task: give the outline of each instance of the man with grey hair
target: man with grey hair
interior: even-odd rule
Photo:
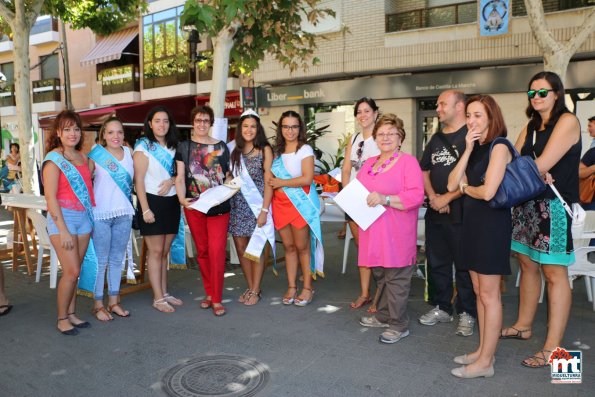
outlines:
[[[457,269],[460,258],[460,239],[462,227],[462,201],[460,191],[448,192],[447,187],[448,176],[465,150],[465,139],[467,132],[465,108],[465,96],[461,91],[448,90],[441,93],[437,102],[437,112],[442,130],[433,135],[424,150],[420,163],[423,173],[425,190],[429,203],[425,218],[426,252],[429,276],[433,283],[434,291],[430,301],[434,308],[419,318],[419,322],[424,325],[434,325],[440,322],[453,322],[453,262],[455,267],[455,279],[457,292],[455,305],[459,318],[456,334],[469,337],[474,331],[475,320],[477,316],[476,301],[469,272]]]

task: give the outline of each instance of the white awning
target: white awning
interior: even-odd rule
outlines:
[[[97,42],[95,46],[80,62],[81,66],[92,66],[98,64],[120,59],[124,50],[138,35],[138,30],[137,26],[132,28],[126,29],[114,33],[104,37]]]

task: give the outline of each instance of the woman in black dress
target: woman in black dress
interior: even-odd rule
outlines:
[[[474,352],[455,357],[454,362],[464,365],[451,371],[453,375],[462,378],[489,377],[494,375],[493,362],[502,322],[502,308],[500,292],[501,276],[511,274],[509,259],[510,252],[511,220],[510,209],[491,209],[487,202],[493,198],[503,179],[506,167],[513,157],[504,139],[495,143],[490,154],[491,143],[498,137],[506,137],[507,130],[499,107],[492,97],[485,95],[477,95],[467,99],[466,112],[468,132],[466,138],[466,148],[458,163],[449,176],[448,191],[460,190],[464,196],[461,259],[463,269],[469,270],[477,300],[477,308],[480,337],[479,347]]]

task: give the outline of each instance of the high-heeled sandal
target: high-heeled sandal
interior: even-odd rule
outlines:
[[[67,330],[61,330],[58,328],[57,327],[58,330],[61,334],[69,336],[73,336],[78,335],[79,331],[78,329],[73,326],[73,327]],[[68,320],[70,319],[67,317],[63,318],[58,318],[57,321],[57,326],[59,322],[59,321]]]
[[[294,301],[294,305],[299,307],[303,307],[311,303],[313,299],[314,293],[315,291],[310,288],[303,287],[303,290],[307,290],[310,291],[310,297],[307,299],[301,299],[298,297],[296,297]]]
[[[288,290],[292,290],[291,289],[295,290],[295,293],[289,297],[285,296],[282,299],[282,303],[285,305],[292,305],[294,302],[296,298],[297,292],[297,287],[295,286],[288,286]]]

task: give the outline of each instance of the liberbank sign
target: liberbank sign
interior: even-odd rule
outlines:
[[[260,87],[257,92],[258,107],[268,107],[323,103],[345,103],[353,102],[362,97],[367,96],[377,99],[390,99],[432,97],[438,96],[445,89],[459,89],[467,94],[490,93],[516,93],[525,91],[530,78],[543,69],[542,65],[527,65],[525,66],[499,67],[461,71],[455,71],[388,76],[366,77],[349,80],[325,82],[277,87]],[[568,68],[566,83],[567,89],[582,88],[595,88],[595,80],[592,72],[595,68],[595,61],[572,62]]]

